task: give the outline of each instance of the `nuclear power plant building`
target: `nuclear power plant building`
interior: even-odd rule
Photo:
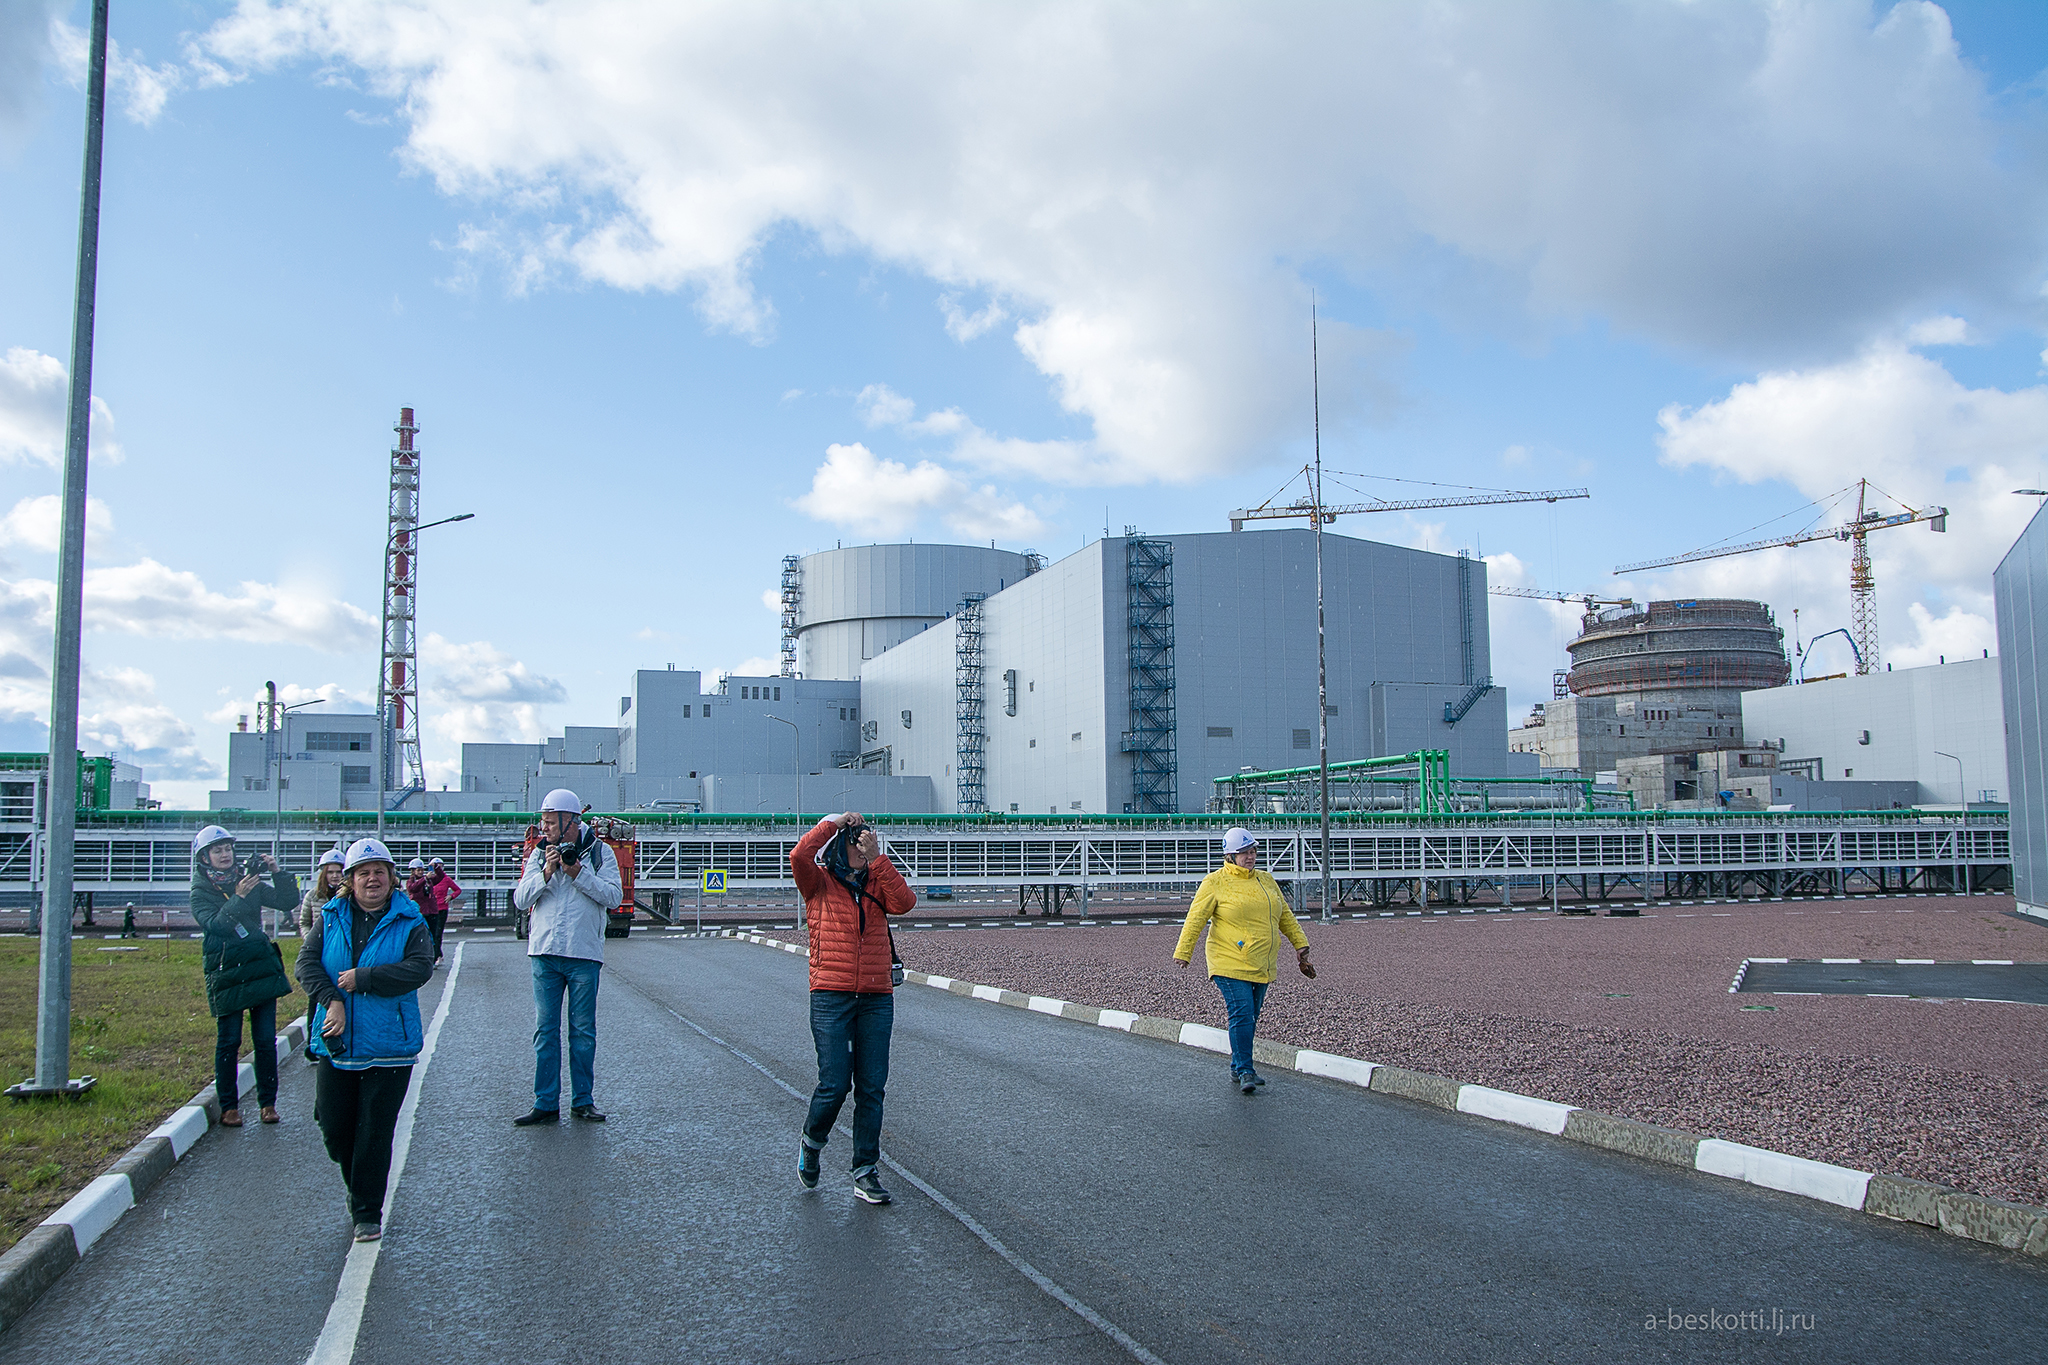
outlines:
[[[1214,793],[1211,779],[1247,769],[1267,770],[1317,762],[1316,565],[1312,530],[1108,537],[1020,580],[988,582],[984,599],[965,598],[944,617],[861,664],[862,764],[932,780],[936,810],[1039,813],[1203,811]],[[1491,684],[1484,563],[1324,533],[1329,749],[1333,761],[1444,748],[1460,775],[1503,775],[1507,763],[1505,693]],[[920,547],[873,547],[893,565],[915,565]],[[806,605],[811,592],[810,557],[802,561]],[[883,591],[875,606],[901,620]]]

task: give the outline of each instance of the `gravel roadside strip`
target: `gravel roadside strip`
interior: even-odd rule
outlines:
[[[2010,1202],[2048,1204],[2048,1061],[2037,1007],[1944,1001],[1730,995],[1727,982],[1745,956],[2048,957],[2048,934],[1982,902],[1920,902],[1911,907],[1742,905],[1625,921],[1523,915],[1308,926],[1321,976],[1311,983],[1287,971],[1271,995],[1260,1032],[1277,1044],[1351,1056],[1818,1161],[1936,1183]],[[1224,1022],[1219,995],[1199,971],[1169,964],[1178,924],[898,933],[898,947],[911,968],[1033,995],[1219,1027]]]

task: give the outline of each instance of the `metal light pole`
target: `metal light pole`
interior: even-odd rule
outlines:
[[[39,969],[36,1067],[34,1079],[9,1088],[12,1096],[82,1094],[95,1078],[70,1079],[71,931],[78,780],[77,728],[82,627],[82,591],[91,389],[108,31],[108,0],[95,0],[89,52],[88,103],[80,214],[54,632],[48,780],[47,862]]]
[[[788,725],[793,733],[795,793],[793,813],[801,823],[801,760],[800,729],[794,721],[776,715],[764,715],[767,720]]]
[[[290,705],[280,708],[271,702],[271,714],[268,718],[270,739],[273,758],[271,778],[274,798],[274,823],[271,856],[281,871],[283,866],[281,851],[281,805],[283,752],[278,737],[284,731],[280,720],[292,711],[303,707],[322,703],[325,699],[314,700]],[[278,926],[272,909],[271,933],[274,937]],[[267,684],[274,698],[275,683]]]
[[[1312,296],[1312,404],[1314,440],[1313,517],[1316,572],[1318,686],[1319,779],[1321,894],[1321,921],[1328,922],[1334,918],[1330,894],[1330,811],[1324,579],[1323,532],[1325,518],[1321,488],[1319,413],[1319,363],[1316,306]]]
[[[386,703],[388,680],[388,656],[390,623],[389,592],[381,592],[385,604],[380,615],[380,653],[376,709],[378,724],[376,732],[376,765],[378,786],[376,836],[381,843],[384,839],[388,783],[388,759]],[[472,519],[475,514],[461,514],[393,533],[388,537],[382,563],[387,564],[399,534],[413,535],[433,527]]]
[[[1938,756],[1950,758],[1958,764],[1959,796],[1962,820],[1962,825],[1954,836],[1954,848],[1956,859],[1956,883],[1959,893],[1966,889],[1964,885],[1965,868],[1963,859],[1962,842],[1968,823],[1967,788],[1963,763],[1959,756],[1939,751],[1934,751]]]

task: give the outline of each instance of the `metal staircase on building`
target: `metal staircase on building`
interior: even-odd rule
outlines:
[[[1135,814],[1170,814],[1178,809],[1176,739],[1172,542],[1133,537],[1126,542],[1127,557],[1129,685],[1131,724],[1120,747],[1133,758],[1131,812]]]
[[[1457,702],[1446,702],[1444,708],[1444,723],[1454,727],[1494,687],[1490,676],[1476,676],[1475,564],[1468,550],[1460,549],[1458,553],[1458,576],[1461,664],[1461,678],[1467,689]]]
[[[983,607],[987,594],[966,594],[955,615],[956,639],[956,803],[960,813],[983,813],[986,809],[985,784],[985,701],[983,647]]]
[[[788,555],[783,558],[780,588],[781,618],[781,655],[780,676],[797,678],[797,640],[802,591],[801,557],[794,555]]]

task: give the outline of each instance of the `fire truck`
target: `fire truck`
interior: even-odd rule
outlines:
[[[636,833],[629,823],[615,817],[597,816],[588,820],[595,836],[605,844],[617,861],[622,891],[620,904],[608,908],[605,936],[609,938],[627,938],[635,911],[635,885],[634,876]],[[521,865],[541,842],[542,834],[539,825],[528,825],[525,835]],[[522,940],[528,938],[530,913],[514,908],[515,936]]]

